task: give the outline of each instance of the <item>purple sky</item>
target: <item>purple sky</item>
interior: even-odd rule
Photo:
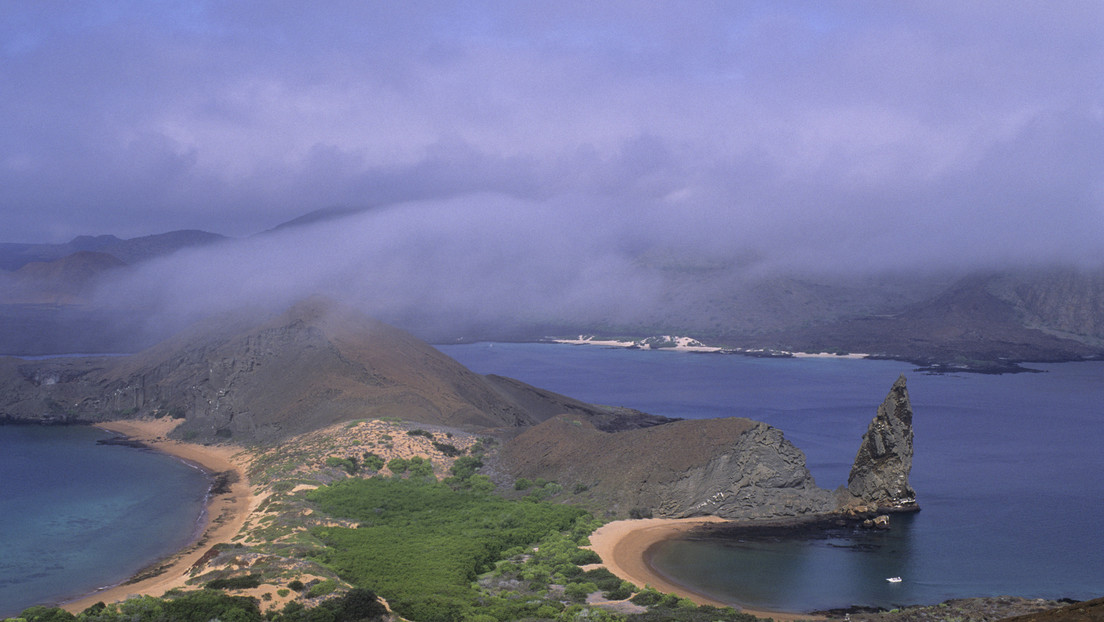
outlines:
[[[0,241],[60,242],[82,233],[133,237],[188,227],[244,237],[318,208],[398,205],[412,214],[394,233],[417,237],[420,218],[456,217],[458,229],[518,238],[534,230],[561,237],[586,228],[577,245],[661,244],[708,258],[786,251],[786,261],[799,266],[1063,260],[1099,262],[1104,244],[1104,4],[1098,0],[1041,2],[481,2],[83,2],[0,0]]]

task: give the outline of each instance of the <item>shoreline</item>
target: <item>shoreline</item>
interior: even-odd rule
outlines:
[[[623,520],[607,523],[590,535],[591,547],[602,560],[602,565],[622,579],[641,587],[649,586],[666,593],[673,593],[691,600],[700,605],[711,605],[719,607],[733,607],[758,617],[771,617],[778,621],[821,620],[825,618],[807,614],[761,610],[745,607],[737,603],[721,601],[677,583],[655,570],[650,563],[652,553],[657,545],[701,526],[729,522],[722,518],[710,517],[671,519],[660,518]]]
[[[650,344],[648,339],[633,340],[610,340],[596,339],[592,336],[580,335],[575,339],[559,338],[550,338],[542,342],[569,345],[589,345],[613,348],[624,348],[657,351],[733,354],[756,357],[779,358],[804,358],[849,359],[858,360],[872,358],[873,355],[866,353],[853,353],[839,354],[825,351],[817,352],[804,352],[751,348],[729,348],[718,346],[709,346],[700,341],[690,337],[666,335],[660,337],[665,344],[676,344],[674,345],[662,345],[657,347]]]
[[[151,449],[174,457],[202,470],[213,479],[220,473],[232,472],[236,476],[226,490],[212,490],[199,526],[186,546],[152,563],[119,584],[108,586],[57,604],[61,608],[75,614],[98,602],[111,603],[142,595],[159,597],[169,590],[185,586],[190,570],[214,545],[228,543],[236,536],[260,500],[252,492],[246,473],[246,459],[243,447],[228,445],[208,446],[167,439],[167,434],[178,425],[179,420],[159,419],[109,421],[95,424],[99,428],[122,435]]]

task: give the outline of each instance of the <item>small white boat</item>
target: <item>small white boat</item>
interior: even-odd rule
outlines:
[[[902,577],[896,576],[898,577],[890,577],[886,579],[889,582],[894,583],[898,583],[902,581]]]

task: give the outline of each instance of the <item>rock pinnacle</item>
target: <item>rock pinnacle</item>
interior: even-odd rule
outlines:
[[[879,407],[865,434],[849,476],[847,487],[850,493],[868,503],[884,509],[916,510],[915,493],[909,483],[913,454],[912,409],[907,390],[905,377],[903,373],[893,385],[888,395]]]

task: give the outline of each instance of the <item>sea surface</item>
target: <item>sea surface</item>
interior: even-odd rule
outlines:
[[[890,361],[834,359],[768,359],[726,355],[546,344],[481,343],[438,347],[476,372],[506,375],[592,403],[630,407],[661,415],[686,418],[748,417],[772,424],[807,455],[809,468],[821,488],[843,486],[865,430],[898,375],[905,373],[914,410],[915,454],[911,482],[923,511],[894,518],[886,533],[847,529],[814,537],[743,538],[721,542],[671,541],[656,551],[653,566],[675,581],[721,600],[770,610],[809,611],[857,605],[887,607],[937,603],[950,598],[999,595],[1086,599],[1104,594],[1104,362],[1030,365],[1045,372],[998,375],[919,373],[909,364]]]
[[[99,445],[95,442],[112,434],[87,426],[56,427],[9,425],[0,427],[0,618],[12,615],[33,604],[52,604],[121,582],[159,558],[185,546],[197,532],[209,486],[208,478],[199,470],[165,454],[117,445]]]

